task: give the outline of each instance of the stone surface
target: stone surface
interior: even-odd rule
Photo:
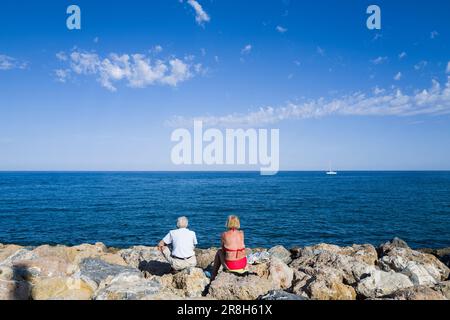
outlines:
[[[0,280],[0,300],[28,300],[30,296],[30,292],[31,288],[30,284],[25,281],[7,280]]]
[[[446,298],[446,299],[450,300],[450,281],[445,281],[440,283],[439,283],[432,289],[434,289],[442,293]]]
[[[356,289],[357,293],[365,297],[373,298],[385,296],[391,294],[395,291],[413,286],[413,284],[409,278],[409,277],[403,274],[394,272],[393,271],[387,272],[379,270],[376,270],[372,275],[363,279],[357,284]]]
[[[209,249],[197,249],[195,250],[197,262],[197,267],[204,269],[211,268],[214,262],[215,257],[217,252],[217,248],[211,248]]]
[[[432,254],[423,253],[409,248],[399,247],[393,247],[384,245],[382,250],[382,256],[378,262],[379,267],[384,271],[388,271],[392,270],[398,272],[408,275],[415,285],[431,285],[447,279],[449,275],[450,271],[448,267]]]
[[[111,277],[115,277],[121,275],[134,276],[138,278],[143,278],[142,273],[138,269],[131,267],[112,264],[106,262],[100,259],[96,258],[85,258],[79,265],[79,269],[74,276],[81,279],[87,283],[95,291],[101,283]]]
[[[206,286],[210,283],[209,278],[206,277],[202,269],[198,268],[189,268],[177,273],[173,277],[173,282],[176,288],[180,289],[184,292],[185,296],[191,298],[196,297],[200,297],[205,290]]]
[[[268,292],[268,293],[264,295],[259,297],[258,300],[304,300],[308,300],[307,298],[291,293],[281,290],[273,290]]]
[[[254,275],[242,276],[237,276],[226,272],[222,272],[217,277],[210,285],[208,296],[221,300],[254,300],[270,291],[272,286],[270,281]]]
[[[269,253],[271,258],[276,258],[287,264],[291,263],[292,259],[291,258],[291,254],[289,250],[288,250],[284,247],[280,245],[272,247],[268,251]]]
[[[43,279],[34,284],[31,291],[31,295],[32,299],[37,300],[90,300],[93,295],[93,291],[91,287],[86,283],[82,280],[68,277],[55,277],[53,278],[49,278]]]
[[[145,279],[135,274],[123,273],[108,279],[101,284],[98,291],[96,293],[94,298],[97,300],[136,300],[151,299],[160,292],[161,288],[160,282],[154,279]]]
[[[273,288],[278,289],[289,289],[292,285],[293,280],[294,276],[294,270],[289,267],[286,263],[274,257],[273,257],[269,264],[268,274],[269,274],[268,278],[271,282]]]
[[[394,300],[447,300],[445,296],[441,292],[437,291],[425,286],[416,286],[399,290],[385,297],[390,298]]]
[[[127,264],[132,267],[137,268],[142,271],[145,275],[147,277],[154,275],[161,276],[165,274],[170,273],[171,267],[157,247],[135,246],[128,249],[120,250],[117,254],[121,256]]]

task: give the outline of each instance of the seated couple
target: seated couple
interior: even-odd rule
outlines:
[[[197,263],[194,250],[197,243],[195,232],[188,229],[188,220],[185,216],[177,219],[177,229],[169,232],[160,242],[158,246],[166,259],[171,265],[174,270],[179,271],[191,267],[195,267]],[[221,241],[221,247],[216,254],[214,264],[211,280],[214,280],[221,266],[228,271],[236,273],[242,273],[246,272],[247,260],[245,251],[244,234],[240,229],[240,222],[237,216],[232,215],[228,217],[226,224],[227,231],[222,234]],[[167,247],[172,244],[172,251]]]

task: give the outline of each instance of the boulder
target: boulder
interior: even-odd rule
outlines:
[[[308,300],[307,298],[291,293],[281,290],[273,290],[268,292],[268,293],[264,295],[259,297],[258,300],[265,300],[269,301],[280,300]]]
[[[35,300],[90,300],[93,295],[93,291],[91,287],[85,282],[83,280],[69,277],[55,277],[53,278],[47,278],[40,280],[32,286],[31,297]]]
[[[0,280],[0,300],[28,300],[30,296],[30,285],[26,281],[18,280]]]
[[[434,289],[442,293],[442,295],[446,297],[446,299],[450,300],[450,279],[449,281],[445,281],[437,284],[433,289]]]
[[[394,300],[447,300],[444,295],[440,292],[434,290],[426,286],[416,286],[408,288],[401,289],[385,297],[390,298]]]
[[[150,299],[161,291],[161,286],[160,282],[154,279],[144,279],[143,277],[136,274],[122,273],[114,277],[109,277],[107,280],[103,281],[94,297],[97,300],[137,300]]]
[[[409,276],[415,285],[431,285],[447,279],[450,272],[449,268],[432,254],[423,253],[409,248],[384,246],[383,251],[383,256],[379,259],[378,264],[381,269],[385,271],[394,271],[403,273]]]
[[[284,247],[280,245],[273,247],[268,250],[269,253],[271,258],[276,258],[287,264],[291,263],[292,259],[291,258],[291,253]]]
[[[277,258],[273,257],[269,264],[269,274],[268,278],[271,283],[274,289],[289,289],[292,285],[293,280],[294,276],[294,270],[289,267],[286,263],[282,261]]]
[[[222,271],[210,285],[208,297],[221,300],[254,300],[267,293],[272,289],[272,285],[270,281],[264,278],[260,278],[256,275],[238,276]]]
[[[120,250],[117,254],[121,256],[127,264],[132,267],[137,268],[143,272],[146,277],[149,277],[153,275],[161,276],[165,274],[170,273],[171,267],[157,247],[135,246],[128,249]]]
[[[200,297],[205,290],[206,286],[210,283],[209,278],[206,277],[202,269],[198,268],[189,268],[177,273],[173,277],[173,282],[176,288],[180,289],[184,292],[185,296],[191,298],[196,297]]]
[[[24,248],[22,246],[14,245],[6,245],[0,244],[0,264],[6,259],[10,256],[12,255],[19,250]]]
[[[131,267],[127,267],[120,265],[111,264],[104,261],[98,258],[87,258],[82,260],[78,267],[78,271],[75,273],[75,277],[80,279],[87,283],[95,291],[101,283],[109,278],[113,277],[122,276],[134,276],[142,279],[143,277],[142,273],[138,269]]]
[[[213,248],[209,248],[211,249],[195,249],[195,251],[197,262],[197,267],[201,268],[202,269],[206,269],[212,267],[213,264],[215,259],[216,254],[218,250],[219,249]]]
[[[356,289],[357,293],[362,296],[370,298],[382,297],[390,294],[398,290],[414,286],[409,277],[403,274],[394,272],[394,271],[387,272],[379,270],[377,270],[370,275],[370,276],[363,279],[357,284]]]
[[[289,266],[293,268],[302,271],[311,276],[317,276],[317,273],[324,273],[320,271],[326,270],[329,273],[342,276],[346,283],[346,284],[353,285],[365,277],[366,277],[376,270],[374,265],[366,264],[362,259],[358,259],[350,255],[340,254],[341,248],[336,246],[326,245],[327,249],[320,249],[308,248],[302,252],[301,257],[294,260]],[[329,275],[325,274],[325,278]]]
[[[328,268],[328,272],[325,270],[314,270],[313,275],[310,275],[301,271],[296,271],[294,281],[293,292],[298,295],[316,300],[354,300],[356,297],[356,293],[353,287],[350,286],[343,283],[343,275],[332,268]]]

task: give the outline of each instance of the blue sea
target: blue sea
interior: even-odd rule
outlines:
[[[341,172],[336,176],[328,176],[321,172],[282,172],[274,176],[262,176],[256,172],[207,172],[91,172],[87,173],[53,172],[0,172],[0,243],[14,243],[26,245],[53,244],[73,244],[103,242],[109,246],[124,247],[135,245],[155,245],[169,230],[174,228],[177,216],[188,215],[191,230],[196,231],[200,247],[217,246],[228,214],[239,214],[246,237],[247,246],[269,247],[280,243],[287,247],[308,245],[323,242],[345,245],[356,243],[370,243],[377,245],[397,236],[405,240],[413,247],[450,247],[450,172]]]

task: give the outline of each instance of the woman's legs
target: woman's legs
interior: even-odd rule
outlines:
[[[213,269],[211,277],[211,281],[213,281],[216,277],[221,265],[225,264],[224,263],[224,258],[222,249],[219,249],[216,254],[215,257]]]

